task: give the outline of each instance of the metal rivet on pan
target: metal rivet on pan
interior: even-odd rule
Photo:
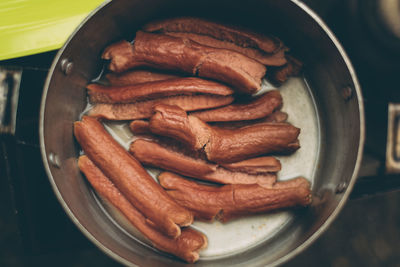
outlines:
[[[63,60],[62,58],[60,65],[61,69],[65,75],[69,75],[71,72],[73,67],[73,63],[68,60],[69,59],[64,58]]]
[[[337,186],[335,192],[335,193],[340,194],[338,193],[343,193],[347,187],[348,186],[346,182],[340,182]]]
[[[50,152],[48,156],[49,162],[54,166],[58,168],[60,168],[61,165],[60,162],[58,155],[52,152]]]
[[[349,86],[344,87],[342,88],[342,92],[341,93],[344,100],[347,101],[351,99],[353,94],[353,91],[351,87]]]

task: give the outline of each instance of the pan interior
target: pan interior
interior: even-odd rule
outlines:
[[[275,156],[282,162],[282,169],[278,174],[278,180],[285,180],[301,176],[306,178],[312,183],[314,179],[320,144],[320,129],[317,108],[311,91],[303,77],[293,77],[278,88],[282,95],[284,104],[282,110],[288,113],[288,122],[301,129],[301,133],[299,137],[301,148],[292,155],[284,156]],[[249,216],[233,220],[227,223],[222,223],[215,221],[211,223],[205,222],[195,221],[193,227],[207,235],[208,239],[208,247],[200,253],[202,259],[211,259],[224,257],[242,252],[270,239],[284,229],[286,225],[292,221],[296,215],[290,211],[280,211],[266,214]],[[124,122],[104,122],[105,127],[118,142],[127,150],[130,144],[136,137],[130,132],[128,123]],[[105,208],[109,213],[113,219],[114,223],[126,230],[125,232],[133,238],[146,242],[146,240],[139,234],[126,221],[112,206],[106,203]],[[264,79],[261,94],[269,90],[277,89]],[[159,174],[160,170],[155,168],[146,168],[154,179]]]

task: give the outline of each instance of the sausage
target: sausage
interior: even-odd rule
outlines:
[[[150,118],[153,113],[153,107],[157,104],[161,103],[178,106],[183,109],[189,111],[206,109],[218,107],[230,104],[234,100],[233,96],[220,96],[210,95],[200,95],[186,96],[182,95],[162,98],[125,104],[113,104],[101,103],[94,105],[92,109],[87,112],[89,116],[111,120],[130,120]]]
[[[115,86],[131,85],[149,82],[165,80],[179,78],[179,76],[174,74],[162,73],[157,71],[147,70],[134,70],[118,74],[114,73],[109,73],[105,75],[110,85]]]
[[[223,128],[230,129],[240,128],[246,126],[256,123],[269,122],[284,122],[288,119],[288,114],[284,112],[280,111],[276,111],[264,118],[256,120],[248,121],[221,122],[219,122],[211,124],[212,125]],[[150,128],[149,121],[141,120],[133,120],[129,125],[131,131],[135,134],[151,134]]]
[[[151,132],[149,126],[149,122],[144,120],[133,120],[129,125],[129,127],[132,133],[135,134],[151,134]]]
[[[272,123],[270,122],[277,123],[286,122],[288,115],[286,112],[283,112],[278,110],[276,111],[275,111],[271,114],[263,118],[254,120],[240,121],[215,122],[210,122],[210,125],[215,126],[226,129],[235,129],[243,127],[257,123]]]
[[[135,158],[133,157],[110,136],[99,121],[91,117],[83,116],[82,121],[74,122],[74,133],[77,140],[85,153],[93,162],[115,185],[128,200],[135,207],[148,219],[154,223],[158,229],[170,237],[175,238],[181,234],[181,230],[179,226],[189,226],[193,221],[193,216],[190,212],[173,201],[153,178],[147,172]]]
[[[180,71],[192,75],[217,80],[232,86],[240,92],[250,94],[257,92],[261,87],[261,80],[264,76],[266,72],[265,66],[254,60],[237,52],[225,49],[214,48],[202,45],[188,39],[179,38],[160,34],[154,34],[137,31],[134,46],[127,42],[114,44],[106,48],[102,57],[110,60],[109,69],[115,72],[122,72],[130,68],[139,67],[148,67],[174,71]]]
[[[310,204],[312,200],[310,187],[310,183],[303,177],[296,178],[288,181],[278,182],[268,188],[257,184],[243,184],[225,185],[221,187],[216,187],[205,185],[201,185],[195,182],[184,179],[178,175],[168,172],[162,172],[158,178],[160,183],[167,191],[169,195],[179,203],[193,212],[196,219],[210,221],[217,217],[220,221],[225,222],[235,218],[250,214],[264,213],[268,211],[299,206],[306,206]]]
[[[268,78],[271,82],[277,85],[281,85],[283,83],[291,76],[295,76],[299,75],[302,67],[303,63],[292,56],[286,54],[287,62],[285,65],[278,67],[272,68],[270,74],[269,72]]]
[[[226,106],[210,110],[198,111],[190,114],[197,117],[203,121],[208,122],[235,121],[253,120],[265,117],[271,114],[276,110],[282,108],[282,96],[278,90],[272,90],[260,96],[253,98],[247,103],[233,104]]]
[[[180,78],[143,83],[134,85],[120,86],[106,86],[98,84],[89,84],[87,87],[91,103],[130,103],[142,100],[146,100],[171,96],[181,95],[208,94],[222,96],[233,95],[233,90],[225,85],[212,81],[191,77],[187,78]]]
[[[285,52],[287,49],[283,47],[277,51],[273,53],[266,53],[258,49],[253,48],[249,47],[242,47],[231,42],[227,41],[222,41],[206,35],[195,34],[191,33],[179,32],[166,32],[165,34],[176,37],[186,38],[196,42],[200,44],[216,48],[221,48],[235,51],[255,60],[264,65],[271,66],[281,66],[287,63],[285,56]]]
[[[190,263],[197,261],[199,257],[198,251],[206,247],[207,245],[207,239],[205,235],[191,228],[185,228],[181,230],[181,234],[177,239],[172,239],[166,236],[149,225],[146,219],[121,193],[115,186],[87,156],[80,156],[78,162],[78,166],[94,189],[100,196],[108,201],[124,215],[134,227],[138,229],[146,238],[150,240],[154,247],[179,257]]]
[[[224,184],[253,184],[272,185],[276,180],[276,174],[272,173],[280,170],[281,166],[279,160],[272,161],[268,161],[269,166],[262,167],[260,162],[252,168],[251,163],[243,162],[241,168],[228,166],[228,168],[215,165],[198,158],[194,158],[160,145],[155,142],[141,139],[136,139],[130,146],[129,150],[136,159],[145,165],[156,167],[201,180]]]
[[[221,166],[229,170],[233,171],[244,172],[252,174],[266,173],[271,172],[277,172],[281,170],[281,166],[280,161],[273,157],[268,157],[264,156],[266,157],[259,157],[233,163],[221,164]]]
[[[187,116],[186,112],[178,107],[161,104],[154,106],[155,113],[150,120],[150,130],[152,133],[173,138],[181,141],[194,150],[204,150],[208,160],[219,163],[230,163],[239,161],[274,152],[281,153],[292,153],[300,147],[298,137],[301,130],[287,123],[258,123],[236,129],[225,129],[209,125],[192,115]]]
[[[149,32],[161,32],[165,33],[172,32],[176,32],[191,33],[209,36],[219,40],[230,42],[242,47],[256,48],[267,53],[273,53],[281,49],[283,45],[279,39],[275,37],[262,35],[251,31],[250,30],[205,20],[205,19],[189,17],[182,17],[178,18],[172,18],[159,21],[154,21],[147,24],[143,27],[143,30]]]

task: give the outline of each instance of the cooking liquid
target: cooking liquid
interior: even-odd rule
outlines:
[[[288,114],[288,122],[301,129],[299,137],[301,148],[293,154],[288,156],[275,156],[281,161],[282,169],[278,174],[278,180],[286,180],[300,176],[307,178],[311,182],[313,181],[319,153],[320,141],[320,127],[315,102],[310,90],[305,80],[300,77],[291,78],[279,87],[284,103],[282,110]],[[208,237],[208,247],[199,253],[202,260],[221,258],[242,252],[271,238],[284,228],[295,217],[289,210],[271,213],[248,216],[223,223],[216,221],[210,223],[196,221],[190,226],[202,232]],[[149,241],[129,223],[127,219],[116,209],[104,199],[99,198],[99,203],[104,209],[107,216],[129,236],[144,244],[150,245]],[[135,138],[128,126],[129,122],[103,122],[107,131],[126,149]],[[264,80],[262,86],[261,94],[276,88]],[[156,168],[146,168],[149,173],[155,180],[161,170]],[[89,103],[86,112],[91,108]]]

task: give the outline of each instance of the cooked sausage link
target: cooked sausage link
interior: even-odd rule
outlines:
[[[220,220],[224,222],[239,217],[250,214],[256,214],[284,208],[299,206],[306,206],[310,204],[312,199],[311,196],[310,184],[306,179],[301,177],[282,182],[278,182],[271,186],[267,187],[256,184],[243,184],[227,185],[220,187],[215,187],[196,183],[183,178],[178,175],[168,172],[162,172],[158,178],[160,183],[176,201],[190,210],[194,213],[196,219],[209,221],[217,217]]]
[[[172,106],[162,104],[155,106],[155,113],[150,120],[150,130],[152,133],[170,137],[182,141],[194,150],[204,150],[209,161],[220,163],[230,163],[239,161],[274,152],[283,153],[292,153],[300,147],[298,139],[300,129],[286,123],[259,123],[236,129],[224,129],[208,125],[196,117],[191,115],[187,116],[186,112],[176,106]]]
[[[129,150],[137,160],[139,160],[142,164],[160,168],[166,170],[175,172],[179,174],[202,180],[223,184],[255,184],[272,185],[276,180],[276,172],[280,170],[280,162],[276,159],[268,161],[269,166],[263,166],[259,159],[258,164],[246,163],[237,163],[242,167],[232,166],[224,167],[215,165],[201,159],[192,157],[166,147],[149,140],[137,139],[130,146]]]
[[[203,121],[208,122],[236,121],[253,120],[263,118],[271,114],[276,110],[282,108],[282,96],[278,90],[272,90],[262,95],[252,99],[247,103],[234,103],[230,105],[219,108],[208,110],[192,112],[191,115],[195,116]]]
[[[284,46],[278,38],[264,35],[253,32],[248,29],[243,29],[238,27],[226,25],[205,20],[205,19],[189,17],[181,17],[179,18],[172,18],[159,21],[154,21],[147,24],[143,27],[144,30],[150,32],[165,32],[163,33],[174,32],[191,33],[209,36],[219,40],[230,42],[242,47],[256,48],[267,53],[273,53],[279,50]]]
[[[142,100],[146,100],[179,95],[186,95],[203,94],[219,96],[227,96],[233,94],[233,90],[225,85],[215,82],[198,78],[190,77],[186,78],[179,78],[138,84],[134,85],[118,86],[106,86],[98,84],[89,84],[87,87],[91,103],[130,103]]]
[[[74,132],[75,136],[85,153],[98,167],[115,185],[128,200],[135,207],[147,218],[153,222],[158,228],[161,231],[170,237],[176,238],[181,234],[181,230],[179,226],[189,226],[193,221],[193,216],[189,211],[179,205],[169,197],[163,189],[154,180],[134,157],[133,157],[108,134],[100,122],[98,122],[95,118],[84,116],[81,121],[75,122],[74,127]]]
[[[185,228],[181,230],[181,235],[175,239],[170,238],[155,229],[148,224],[148,220],[127,200],[109,179],[103,173],[100,169],[96,167],[92,161],[86,156],[80,156],[78,162],[78,166],[94,189],[100,196],[108,201],[124,215],[129,221],[135,227],[147,238],[150,240],[154,247],[177,256],[190,263],[197,261],[199,257],[198,251],[206,247],[207,245],[207,238],[201,233],[191,228]]]
[[[174,96],[143,101],[139,101],[134,103],[118,104],[99,103],[93,106],[93,107],[88,113],[89,116],[101,118],[109,120],[130,120],[151,118],[154,106],[161,103],[178,106],[183,109],[189,111],[200,110],[219,107],[227,105],[233,102],[233,96],[200,95],[187,96],[181,95],[183,96]]]
[[[122,72],[130,68],[139,67],[149,67],[182,72],[201,77],[208,78],[223,82],[232,86],[240,92],[251,94],[257,92],[261,87],[261,79],[264,77],[266,70],[265,66],[254,60],[244,55],[231,50],[214,48],[202,45],[188,39],[179,38],[160,34],[155,34],[140,32],[137,31],[134,46],[127,42],[123,43],[114,44],[105,49],[103,56],[104,59],[110,59],[109,69],[115,72]]]

